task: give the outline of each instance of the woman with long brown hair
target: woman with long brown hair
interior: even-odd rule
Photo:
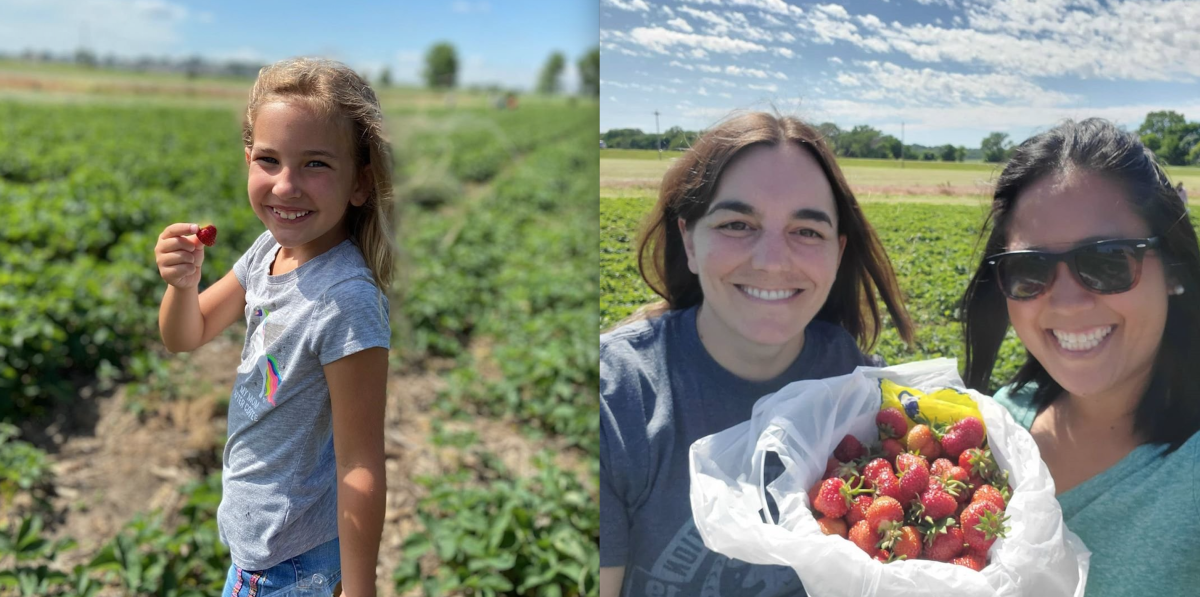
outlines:
[[[695,440],[749,419],[754,401],[794,381],[842,375],[879,360],[867,357],[884,324],[876,299],[882,299],[900,336],[911,345],[914,333],[887,256],[819,132],[797,119],[758,112],[731,117],[702,135],[668,170],[639,241],[639,264],[644,279],[663,299],[600,337],[601,453],[601,595],[801,596],[804,590],[794,572],[784,567],[753,566],[707,551],[696,531],[689,503],[688,448]]]

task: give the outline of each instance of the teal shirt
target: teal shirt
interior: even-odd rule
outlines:
[[[1086,597],[1173,595],[1200,595],[1200,436],[1198,432],[1174,453],[1167,454],[1163,444],[1142,444],[1113,466],[1058,496],[1066,525],[1081,538],[1092,553],[1086,587]],[[1032,426],[1037,410],[1031,402],[1036,388],[1032,383],[1011,396],[1008,387],[1000,389],[994,397],[1026,430]]]

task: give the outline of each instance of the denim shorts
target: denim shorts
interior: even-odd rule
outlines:
[[[334,589],[341,582],[340,544],[337,538],[264,571],[253,571],[243,570],[234,565],[229,569],[222,597],[333,597]]]

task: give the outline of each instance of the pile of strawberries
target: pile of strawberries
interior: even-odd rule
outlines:
[[[926,559],[962,565],[980,571],[987,563],[987,549],[1007,531],[1005,509],[1011,494],[1007,472],[1001,471],[984,443],[986,439],[982,420],[968,416],[946,427],[919,420],[910,430],[907,420],[898,408],[885,408],[875,418],[883,444],[866,449],[855,437],[847,435],[834,451],[823,476],[808,492],[810,503],[819,517],[817,522],[825,534],[846,537],[872,557],[885,563],[900,560]]]

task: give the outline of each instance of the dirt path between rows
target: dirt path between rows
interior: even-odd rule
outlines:
[[[73,412],[88,413],[78,422],[65,415],[44,430],[27,430],[24,436],[50,452],[57,496],[51,501],[57,519],[46,527],[53,538],[73,537],[80,547],[59,556],[56,567],[65,571],[88,561],[136,515],[157,509],[174,514],[186,499],[178,491],[187,483],[220,468],[218,443],[227,423],[221,409],[232,387],[240,359],[244,326],[240,324],[192,354],[174,357],[171,378],[180,395],[165,401],[153,396],[137,398],[150,406],[137,415],[132,408],[127,385],[99,397],[85,388]],[[496,454],[515,475],[533,475],[533,455],[547,447],[560,454],[559,464],[586,475],[586,459],[556,439],[530,441],[513,423],[479,418],[469,422],[445,422],[444,428],[453,431],[475,431],[480,444],[463,450],[432,445],[433,423],[440,417],[433,405],[445,383],[441,375],[451,363],[434,362],[423,371],[394,371],[389,379],[385,431],[386,468],[388,484],[386,514],[377,573],[381,596],[393,595],[391,576],[401,558],[400,547],[406,536],[420,528],[415,509],[426,490],[412,480],[418,476],[449,473],[482,449]],[[169,515],[163,522],[168,530],[180,522]]]

